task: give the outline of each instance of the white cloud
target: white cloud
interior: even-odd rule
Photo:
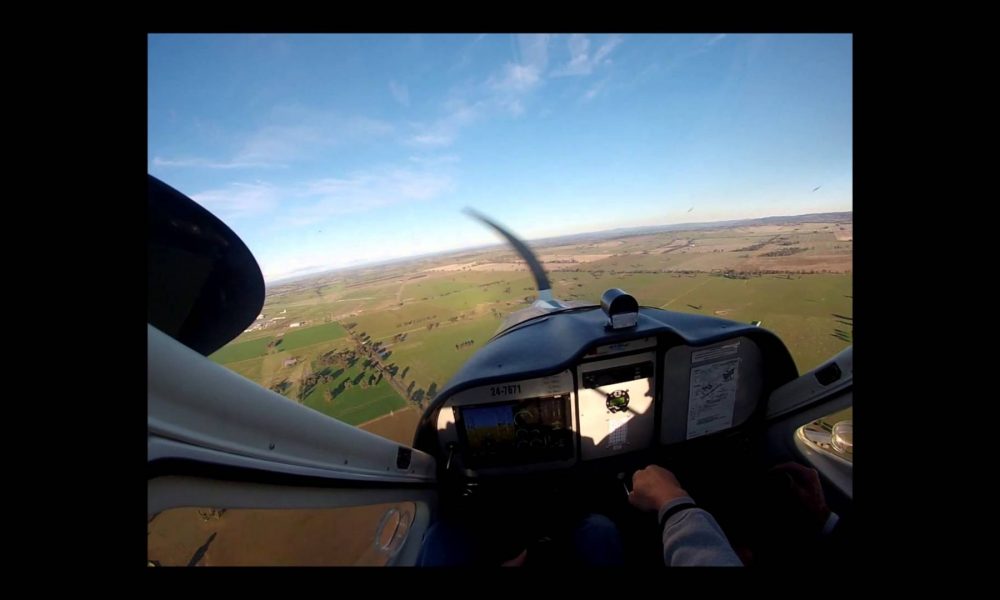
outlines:
[[[323,142],[323,137],[319,132],[307,126],[267,126],[250,135],[236,155],[234,161],[247,162],[294,161],[306,155],[310,149]]]
[[[524,66],[534,68],[538,73],[542,73],[546,70],[548,62],[548,46],[551,36],[547,34],[523,34],[516,37],[519,54],[519,63]]]
[[[608,77],[593,85],[585,92],[581,98],[581,101],[588,102],[592,100],[600,94],[604,89],[608,81]]]
[[[447,154],[444,155],[409,156],[409,160],[417,164],[428,166],[456,163],[460,161],[460,156],[453,154]]]
[[[460,98],[454,98],[446,103],[447,114],[436,121],[429,124],[416,123],[412,125],[417,132],[408,138],[407,142],[413,145],[425,147],[441,147],[450,145],[455,141],[461,129],[475,122],[487,109],[485,102],[481,101],[471,104]]]
[[[439,133],[424,133],[412,136],[409,140],[412,144],[429,147],[446,146],[454,142],[456,136],[452,133],[437,132]]]
[[[606,59],[616,47],[621,44],[623,40],[620,36],[614,35],[598,48],[593,57],[592,61],[594,65],[610,64],[610,59]]]
[[[335,112],[309,109],[298,106],[283,106],[272,109],[269,123],[248,134],[234,145],[237,149],[230,159],[183,158],[163,158],[158,156],[153,159],[153,166],[224,169],[283,167],[294,161],[311,159],[327,148],[339,145],[364,143],[382,138],[394,132],[392,125],[383,121],[362,116],[345,116]]]
[[[445,104],[446,115],[433,122],[412,124],[415,132],[406,139],[409,144],[429,148],[450,146],[457,139],[462,129],[482,119],[501,114],[518,116],[526,112],[526,101],[537,88],[544,83],[545,73],[549,63],[548,50],[551,36],[544,34],[530,34],[511,37],[515,61],[505,63],[495,72],[479,83],[453,89],[450,98]]]
[[[502,93],[522,93],[528,91],[538,84],[541,78],[541,74],[537,67],[511,63],[507,63],[503,68],[499,77],[491,77],[488,81],[488,85],[495,90]]]
[[[354,173],[344,178],[327,178],[309,181],[290,192],[300,198],[300,202],[282,218],[282,222],[292,225],[306,225],[339,215],[363,212],[395,204],[433,199],[454,188],[454,181],[450,174],[409,168],[393,167]]]
[[[591,41],[586,35],[574,34],[569,36],[567,43],[570,56],[569,61],[563,66],[553,71],[552,76],[575,76],[590,75],[597,67],[611,63],[609,56],[618,45],[623,41],[621,36],[613,35],[607,39],[591,54],[590,49]]]
[[[478,34],[472,41],[465,45],[459,53],[459,60],[449,68],[449,72],[459,71],[470,65],[473,59],[473,55],[478,45],[486,36],[486,34]]]
[[[408,87],[404,84],[400,84],[394,81],[389,81],[389,87],[390,91],[395,100],[404,107],[410,107],[410,100],[408,91]]]
[[[573,34],[568,39],[568,43],[570,54],[570,62],[557,73],[563,75],[589,74],[592,68],[588,53],[590,42],[586,36],[577,34]]]
[[[728,35],[726,34],[719,34],[714,36],[711,39],[705,43],[706,46],[711,46],[723,39]]]
[[[232,220],[264,216],[273,212],[278,206],[280,194],[280,190],[271,185],[260,183],[249,184],[241,183],[234,183],[227,188],[211,190],[191,195],[191,198],[225,222]]]
[[[153,166],[162,167],[175,167],[186,168],[193,167],[198,168],[221,169],[262,168],[285,167],[288,165],[264,162],[240,161],[217,162],[202,158],[187,158],[169,159],[156,156],[152,162]]]
[[[191,195],[193,199],[224,221],[251,219],[264,219],[279,228],[304,226],[344,214],[365,212],[390,205],[430,200],[454,189],[455,181],[449,165],[457,161],[457,157],[447,155],[442,157],[434,157],[416,166],[391,166],[355,172],[342,177],[312,179],[281,186],[261,182],[249,183],[234,183],[224,188],[214,189]]]
[[[239,162],[259,161],[270,162],[283,162],[307,158],[328,147],[350,143],[361,143],[384,137],[393,131],[392,125],[383,121],[361,116],[346,117],[336,113],[289,107],[275,109],[277,124],[265,126],[250,136],[234,159]]]

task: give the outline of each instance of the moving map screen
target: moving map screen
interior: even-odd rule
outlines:
[[[571,427],[569,393],[559,395],[480,406],[466,407],[460,410],[460,430],[464,435],[465,461],[468,466],[499,466],[565,460],[573,458],[573,437]]]

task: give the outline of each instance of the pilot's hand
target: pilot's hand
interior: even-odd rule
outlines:
[[[781,512],[784,518],[795,518],[801,522],[800,527],[818,531],[822,529],[831,512],[826,502],[821,482],[817,471],[794,462],[788,462],[772,468],[768,473],[771,496],[769,503]]]
[[[635,472],[632,479],[633,489],[629,496],[629,502],[635,507],[643,511],[658,511],[663,505],[672,500],[689,495],[681,486],[672,472],[657,465],[651,465],[645,468]]]

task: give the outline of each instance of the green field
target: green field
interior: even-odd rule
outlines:
[[[843,338],[852,339],[853,321],[842,317],[853,317],[853,280],[850,274],[829,275],[792,275],[790,280],[776,274],[742,280],[701,274],[693,278],[657,279],[638,286],[634,292],[641,303],[676,311],[713,316],[747,323],[756,320],[763,321],[761,326],[776,333],[786,344],[800,372],[807,372],[849,345]]]
[[[347,333],[339,323],[334,322],[321,325],[298,329],[290,330],[284,336],[281,348],[286,351],[291,351],[306,346],[325,341],[334,340],[347,335]]]
[[[264,361],[269,357],[258,357],[237,362],[225,364],[226,367],[253,381],[260,382],[264,380],[263,373],[263,369]]]
[[[350,424],[357,425],[406,406],[406,401],[397,394],[385,379],[374,385],[367,384],[373,374],[377,379],[378,373],[374,368],[363,369],[364,361],[359,361],[352,366],[321,369],[316,372],[326,372],[330,377],[329,383],[321,383],[311,390],[303,401],[306,406]],[[336,393],[336,397],[332,397],[332,393]]]
[[[241,361],[262,356],[267,353],[267,345],[273,338],[272,335],[234,344],[227,345],[208,357],[214,361],[221,364],[230,363]]]
[[[486,315],[473,320],[444,324],[438,328],[416,332],[408,336],[407,340],[390,348],[393,352],[389,360],[401,366],[401,368],[410,367],[405,383],[415,381],[415,389],[428,389],[432,383],[436,383],[439,390],[467,360],[493,336],[501,321]],[[471,345],[456,350],[455,345],[470,339],[475,342]]]

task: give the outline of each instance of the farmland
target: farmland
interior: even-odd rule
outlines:
[[[507,247],[499,246],[332,272],[268,287],[262,314],[253,327],[211,356],[213,360],[264,386],[326,415],[407,441],[421,411],[468,358],[489,341],[506,315],[529,305],[537,293],[525,264]],[[853,229],[850,212],[807,218],[792,218],[638,233],[597,234],[531,243],[550,276],[556,298],[597,303],[605,289],[619,287],[634,295],[642,305],[745,322],[760,321],[787,344],[800,372],[808,371],[853,342]]]

